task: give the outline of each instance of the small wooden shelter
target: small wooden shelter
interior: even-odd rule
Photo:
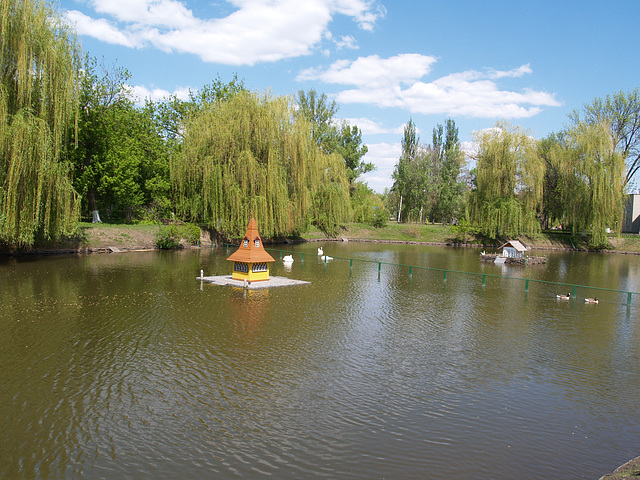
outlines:
[[[503,245],[499,248],[502,248],[502,256],[509,258],[520,258],[524,257],[524,253],[528,250],[520,241],[516,240],[510,240]]]
[[[233,262],[232,279],[250,282],[269,280],[269,263],[276,261],[264,249],[261,238],[258,232],[257,224],[254,218],[251,218],[244,237],[238,249],[226,259]]]

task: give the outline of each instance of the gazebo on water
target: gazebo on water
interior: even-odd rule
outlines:
[[[261,238],[258,232],[257,224],[254,218],[250,219],[245,235],[238,249],[226,259],[233,262],[232,279],[242,281],[253,282],[269,280],[269,263],[275,261],[273,257],[266,252],[263,246]]]

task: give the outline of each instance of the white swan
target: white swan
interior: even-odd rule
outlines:
[[[293,263],[294,260],[292,255],[287,255],[282,258],[283,263]]]
[[[322,248],[320,247],[316,250],[318,250],[318,256],[324,261],[333,260],[333,257],[327,256],[325,256]]]

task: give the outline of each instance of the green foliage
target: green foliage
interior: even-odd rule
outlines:
[[[161,226],[158,231],[155,238],[156,247],[160,249],[178,249],[183,248],[182,242],[183,240],[190,245],[197,245],[200,240],[201,234],[200,228],[196,225],[187,223],[179,225],[175,224],[165,226]]]
[[[478,226],[471,223],[466,218],[458,219],[456,224],[450,227],[452,233],[454,234],[454,238],[457,243],[466,243],[470,235],[476,235],[481,232]]]
[[[543,210],[543,221],[546,226],[558,224],[563,225],[565,231],[570,231],[574,240],[584,235],[589,236],[588,243],[590,248],[602,248],[608,246],[609,242],[605,232],[607,228],[620,231],[622,219],[624,188],[624,160],[622,155],[615,150],[610,133],[610,127],[607,123],[593,124],[579,122],[567,131],[552,135],[540,142],[539,150],[546,163]]]
[[[402,147],[402,155],[405,159],[412,160],[416,158],[418,154],[419,148],[419,138],[416,127],[411,118],[410,118],[409,122],[405,125],[403,133],[403,138],[401,143]]]
[[[362,133],[357,126],[351,126],[345,121],[343,121],[340,130],[336,152],[342,156],[345,162],[348,176],[350,183],[353,183],[359,176],[374,170],[374,165],[371,163],[366,163],[361,159],[368,151],[368,147],[362,144]]]
[[[337,237],[340,232],[340,227],[338,223],[326,213],[324,211],[314,218],[314,224],[328,237]]]
[[[75,166],[74,186],[84,195],[83,209],[85,213],[101,209],[110,219],[131,221],[135,218],[152,216],[165,217],[171,206],[167,149],[154,118],[154,107],[150,104],[143,108],[136,108],[127,96],[126,81],[130,75],[124,69],[97,67],[95,60],[88,59],[83,70],[82,83],[82,106],[79,121],[78,147],[74,150],[72,158]]]
[[[345,185],[335,181],[330,181],[319,185],[313,196],[313,223],[328,236],[333,237],[339,235],[339,228],[340,224],[348,220],[349,214],[349,197],[348,190]]]
[[[389,214],[384,205],[375,208],[374,214],[371,223],[372,226],[376,228],[381,228],[385,227],[387,223],[389,218]]]
[[[605,124],[609,127],[606,132],[610,138],[614,151],[621,155],[623,160],[626,164],[626,171],[623,184],[626,188],[640,168],[640,89],[636,88],[630,92],[620,91],[602,98],[597,97],[590,103],[584,105],[584,115],[582,119],[578,111],[574,111],[570,117],[574,126],[587,125],[592,126]]]
[[[232,237],[242,236],[252,215],[257,220],[262,235],[266,238],[284,236],[304,229],[313,219],[329,231],[336,225],[347,220],[349,215],[348,184],[343,160],[339,156],[323,153],[311,139],[308,122],[299,119],[289,98],[265,96],[241,92],[228,100],[209,105],[188,123],[181,153],[171,160],[171,178],[176,191],[178,213],[193,221],[205,224],[223,234]]]
[[[72,32],[60,16],[38,0],[3,0],[0,4],[0,242],[31,247],[37,238],[56,239],[73,233],[79,219],[78,198],[71,184],[68,164],[64,160],[67,136],[72,128],[77,106],[76,92],[79,48]]]
[[[193,245],[197,245],[200,240],[201,232],[200,228],[196,225],[186,223],[180,227],[180,233],[181,237],[185,239],[189,244]]]
[[[318,95],[316,91],[312,89],[307,92],[300,90],[296,99],[298,107],[296,114],[303,119],[309,124],[312,139],[320,149],[326,153],[331,153],[335,151],[338,141],[339,134],[333,122],[333,118],[338,109],[338,107],[335,101],[330,102],[324,93]]]
[[[564,222],[564,199],[563,190],[564,182],[563,175],[561,171],[565,140],[565,133],[553,133],[538,142],[538,150],[540,157],[545,163],[545,168],[543,190],[543,197],[541,213],[541,227],[545,229]]]
[[[393,190],[395,199],[398,203],[396,208],[401,209],[400,221],[417,222],[425,221],[431,212],[435,202],[435,174],[433,161],[434,155],[431,146],[420,146],[415,124],[411,119],[405,126],[402,142],[402,151],[400,159],[396,165],[392,176],[394,180]]]
[[[227,101],[242,92],[247,93],[243,81],[238,80],[235,74],[230,82],[226,83],[219,77],[195,92],[189,90],[188,100],[183,100],[174,95],[166,100],[153,105],[154,110],[153,114],[163,136],[173,148],[178,148],[184,139],[187,123],[201,111],[219,102]]]
[[[452,219],[462,208],[464,185],[459,179],[463,162],[463,156],[458,135],[458,130],[453,119],[447,119],[444,128],[439,123],[433,130],[432,155],[433,159],[432,174],[434,178],[434,199],[431,210],[430,215],[434,220],[439,219],[446,223]]]
[[[351,218],[353,222],[364,223],[374,225],[385,224],[388,219],[388,213],[385,208],[382,200],[379,195],[372,190],[365,184],[357,181],[353,186],[351,198],[351,210],[352,214]]]
[[[368,151],[368,147],[362,143],[362,133],[357,126],[351,126],[348,122],[344,121],[338,126],[333,118],[338,109],[335,101],[329,102],[325,93],[318,95],[314,89],[305,93],[302,89],[298,94],[296,100],[298,108],[296,112],[297,116],[308,123],[312,139],[324,153],[337,153],[342,157],[345,163],[348,179],[351,184],[356,178],[374,169],[374,164],[365,162],[361,159]]]
[[[532,236],[541,232],[537,214],[542,201],[544,170],[544,163],[537,154],[535,142],[523,131],[505,124],[497,124],[495,128],[476,135],[479,146],[477,160],[476,179],[477,189],[470,194],[469,202],[470,221],[478,225],[484,235],[492,239],[505,236],[514,238],[522,234]]]
[[[601,248],[607,246],[606,227],[619,232],[621,228],[623,208],[625,167],[622,155],[615,151],[612,139],[608,134],[610,128],[608,124],[588,124],[582,123],[573,127],[567,134],[567,141],[556,160],[561,174],[561,191],[563,195],[564,217],[571,227],[572,234],[575,238],[583,232],[590,234],[590,247]]]
[[[178,229],[174,224],[169,226],[161,227],[156,235],[155,242],[157,248],[165,250],[173,250],[182,248],[181,242],[181,236]]]
[[[438,125],[433,129],[433,145],[420,145],[415,125],[411,119],[405,127],[402,142],[402,153],[393,173],[394,184],[393,188],[394,198],[398,203],[402,199],[402,218],[406,221],[422,221],[430,217],[434,220],[450,221],[462,208],[464,185],[459,179],[464,157],[460,145],[457,128],[453,119],[448,119],[445,127]]]

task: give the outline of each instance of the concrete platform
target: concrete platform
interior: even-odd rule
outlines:
[[[310,284],[310,282],[287,278],[285,277],[270,276],[269,280],[251,282],[246,284],[242,281],[232,279],[231,275],[225,275],[221,276],[199,276],[195,279],[205,282],[212,283],[218,285],[228,285],[242,288],[255,289],[288,286],[307,284]]]

